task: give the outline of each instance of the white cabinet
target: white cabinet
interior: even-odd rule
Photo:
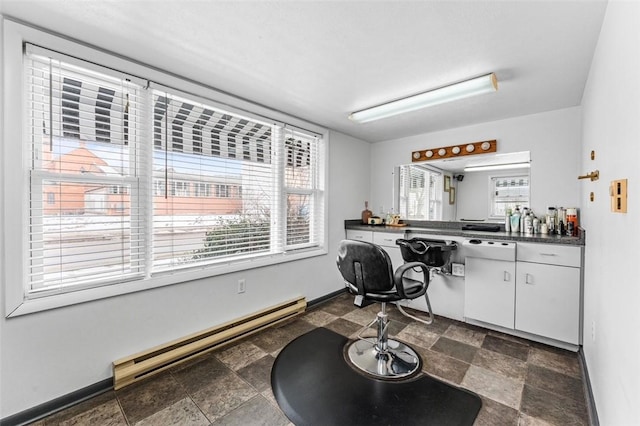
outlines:
[[[580,345],[581,270],[582,258],[582,247],[518,242],[516,248],[516,262],[470,257],[466,257],[465,274],[465,294],[464,315],[466,319],[500,327],[506,332],[510,330],[519,335],[534,335],[549,339],[549,343],[556,341],[576,345]]]
[[[508,261],[467,257],[465,268],[465,298],[464,311],[465,317],[504,327],[510,329],[514,329],[515,289],[516,270],[515,263]]]
[[[581,248],[538,244],[522,243],[517,246],[517,264],[515,322],[515,329],[522,331],[577,345],[580,341],[580,280]]]

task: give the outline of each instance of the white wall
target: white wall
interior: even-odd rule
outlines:
[[[112,376],[111,364],[114,360],[212,326],[300,295],[312,300],[342,288],[343,284],[335,265],[337,244],[344,236],[344,219],[359,217],[363,199],[369,195],[369,166],[370,144],[335,132],[331,132],[329,151],[329,251],[328,255],[145,291],[8,319],[0,317],[0,419],[108,378]],[[235,293],[238,278],[246,278],[247,290],[243,295]],[[3,241],[5,248],[11,247],[12,241]],[[6,285],[3,281],[0,291],[3,296]],[[357,157],[364,161],[353,161]]]
[[[580,193],[583,201],[582,222],[588,231],[585,252],[585,279],[584,350],[599,418],[601,425],[625,425],[638,424],[640,417],[640,288],[638,284],[640,251],[640,205],[638,201],[640,178],[640,2],[609,1],[607,10],[583,99],[583,141],[582,170],[586,172],[596,169],[600,171],[600,181],[582,183]],[[628,214],[610,213],[608,189],[611,180],[628,178],[629,187]],[[590,191],[595,192],[595,202],[587,202]],[[591,161],[588,154],[595,149],[596,159]],[[595,325],[595,339],[592,338],[592,324]]]
[[[411,163],[411,151],[496,139],[499,153],[530,151],[531,163],[531,207],[537,212],[546,211],[547,206],[579,206],[579,184],[576,178],[580,172],[581,107],[565,109],[497,121],[376,143],[372,146],[372,177],[371,181],[372,203],[376,213],[382,205],[386,210],[392,206],[392,171],[396,165]],[[464,181],[454,184],[464,185]]]

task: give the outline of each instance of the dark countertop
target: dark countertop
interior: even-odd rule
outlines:
[[[403,227],[379,225],[363,225],[360,220],[345,220],[345,229],[361,230],[402,234],[406,232],[410,232],[415,234],[420,233],[435,235],[460,236],[466,238],[474,238],[498,240],[506,240],[520,242],[555,244],[561,244],[579,246],[585,246],[585,231],[580,227],[578,237],[543,234],[526,235],[521,233],[505,232],[502,225],[500,231],[495,232],[463,230],[462,226],[470,224],[465,222],[418,221],[412,222]]]

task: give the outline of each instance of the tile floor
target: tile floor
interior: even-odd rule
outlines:
[[[343,294],[310,309],[303,315],[217,351],[202,356],[170,370],[120,390],[108,392],[39,421],[34,425],[194,425],[291,425],[275,401],[270,386],[270,371],[279,350],[296,337],[321,326],[350,337],[374,317],[379,308],[378,303],[362,309],[353,306],[351,296]],[[388,312],[392,322],[390,334],[412,345],[422,357],[425,372],[458,386],[474,391],[482,397],[483,407],[475,423],[479,426],[516,425],[588,425],[588,419],[578,358],[576,354],[444,318],[437,318],[434,324],[426,326],[402,316],[395,307],[389,307]]]

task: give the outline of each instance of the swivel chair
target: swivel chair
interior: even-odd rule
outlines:
[[[421,364],[418,354],[410,347],[398,341],[388,338],[388,329],[389,323],[386,311],[386,303],[414,299],[426,294],[429,282],[429,270],[423,262],[409,262],[402,265],[394,272],[389,255],[380,247],[372,243],[352,240],[344,240],[339,243],[337,265],[348,291],[356,296],[356,305],[363,300],[381,302],[381,309],[376,318],[358,332],[358,339],[351,343],[346,350],[350,362],[360,370],[381,379],[395,379],[406,378],[419,371]],[[375,340],[361,336],[364,332],[376,323],[377,336]],[[414,268],[422,272],[423,280],[421,281],[404,276]]]

